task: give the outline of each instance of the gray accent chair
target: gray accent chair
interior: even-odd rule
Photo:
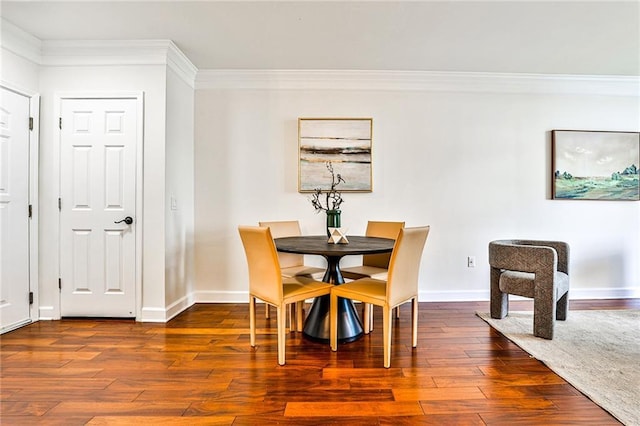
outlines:
[[[490,309],[492,318],[501,319],[508,315],[509,302],[508,295],[512,294],[534,299],[534,319],[533,330],[535,336],[547,339],[553,339],[555,320],[566,320],[568,311],[569,273],[569,246],[566,242],[531,240],[497,240],[489,243],[489,263],[491,267],[491,294]]]

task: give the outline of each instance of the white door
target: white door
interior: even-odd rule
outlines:
[[[62,99],[60,128],[60,266],[61,316],[135,317],[136,309],[135,289],[136,275],[136,160],[138,133],[137,99]]]
[[[0,262],[0,329],[4,331],[15,328],[30,321],[29,294],[30,290],[29,275],[29,102],[29,98],[0,87]]]

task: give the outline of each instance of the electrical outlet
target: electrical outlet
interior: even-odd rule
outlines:
[[[477,265],[476,264],[475,256],[468,256],[467,261],[467,265],[469,268],[473,268]]]

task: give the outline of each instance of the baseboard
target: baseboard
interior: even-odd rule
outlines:
[[[569,298],[573,300],[596,299],[617,299],[640,298],[640,288],[573,288],[570,289]],[[488,301],[490,298],[490,293],[488,289],[486,290],[462,291],[424,291],[419,293],[419,302],[450,302],[473,301]],[[521,299],[526,300],[518,296],[511,296],[514,300]]]
[[[194,293],[195,303],[249,303],[249,295],[248,291],[199,291]]]
[[[56,312],[53,306],[40,306],[38,309],[38,316],[39,314],[38,320],[55,320],[60,319],[58,314],[56,316]]]

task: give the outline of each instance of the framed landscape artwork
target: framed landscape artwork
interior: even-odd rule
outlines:
[[[329,162],[333,169],[344,181],[340,183],[340,192],[372,192],[372,118],[298,118],[299,151],[299,177],[298,188],[299,192],[312,192],[317,188],[325,191],[330,189],[331,183],[331,176],[327,166]]]
[[[585,131],[571,130],[552,130],[552,195],[554,199],[609,200],[640,200],[639,165],[640,167],[640,132]]]

